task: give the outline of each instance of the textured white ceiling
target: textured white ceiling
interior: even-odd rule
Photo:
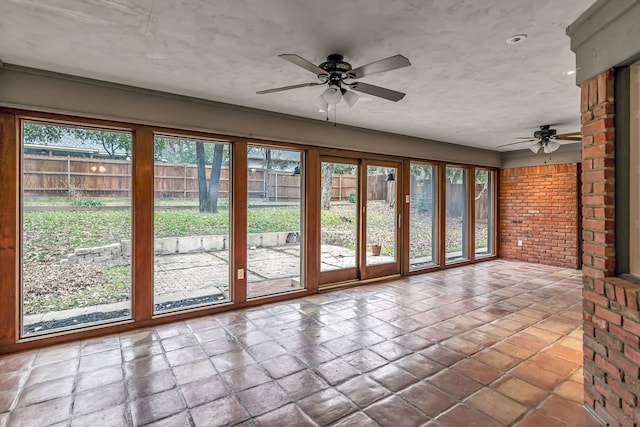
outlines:
[[[355,67],[400,53],[411,59],[411,67],[365,77],[361,81],[408,93],[398,104],[368,96],[349,110],[345,104],[338,104],[337,122],[356,126],[489,149],[516,141],[515,137],[530,136],[542,124],[554,124],[559,133],[579,130],[579,90],[568,72],[576,66],[564,29],[595,0],[352,0],[348,1],[252,0],[0,0],[0,60],[9,63],[316,119],[326,120],[313,103],[324,88],[312,87],[258,96],[256,90],[315,81],[313,74],[276,57],[282,53],[295,53],[319,65],[329,53],[340,53]],[[508,46],[505,39],[520,32],[529,35],[524,43]],[[514,150],[526,148],[526,143],[499,149]]]

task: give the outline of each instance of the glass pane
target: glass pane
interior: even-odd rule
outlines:
[[[253,297],[303,288],[301,280],[302,208],[302,174],[301,153],[297,151],[248,146],[248,192],[247,243],[248,247],[247,260],[247,297]]]
[[[487,170],[477,169],[475,180],[475,255],[489,255],[493,252],[491,239],[492,235],[491,227],[492,221],[492,209],[493,203],[492,196],[492,172]]]
[[[173,138],[156,136],[154,142],[154,311],[158,312],[230,301],[230,248],[229,229],[230,147],[227,143]]]
[[[410,240],[409,245],[410,261],[409,259],[410,270],[416,270],[434,264],[435,244],[435,191],[436,185],[435,178],[435,166],[417,163],[411,163],[410,188],[410,212],[409,216],[410,228]]]
[[[131,314],[131,161],[132,135],[129,133],[23,122],[22,161],[22,334],[27,335],[55,330],[83,327],[92,324],[130,318]]]
[[[321,220],[321,272],[356,267],[357,219],[357,211],[358,167],[354,164],[322,162]]]
[[[377,166],[369,165],[367,171],[367,196],[366,219],[366,236],[367,240],[366,255],[366,265],[375,265],[396,262],[396,225],[397,221],[396,188],[397,169],[392,167]]]
[[[467,257],[466,250],[466,236],[467,232],[466,227],[466,188],[467,170],[463,168],[446,166],[446,249],[445,256],[447,262],[458,261]]]

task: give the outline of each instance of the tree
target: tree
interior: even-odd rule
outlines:
[[[335,163],[327,163],[324,169],[324,176],[322,189],[321,196],[321,210],[329,210],[330,208],[333,178],[333,174],[335,167]]]
[[[69,133],[84,143],[88,142],[92,142],[100,144],[111,160],[119,156],[130,157],[132,144],[132,137],[130,133],[109,131],[87,129],[75,128],[67,128]]]
[[[214,144],[214,150],[213,154],[211,172],[208,187],[207,185],[206,172],[205,143],[201,141],[196,141],[196,153],[198,173],[199,208],[200,212],[218,213],[218,195],[219,191],[221,170],[224,154],[224,144]]]

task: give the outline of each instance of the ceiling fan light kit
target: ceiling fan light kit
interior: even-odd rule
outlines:
[[[499,148],[528,142],[534,142],[527,148],[535,154],[539,152],[540,148],[543,148],[544,153],[549,154],[558,150],[561,144],[556,141],[560,140],[576,142],[581,141],[581,132],[572,132],[558,135],[556,130],[551,128],[551,125],[542,125],[539,130],[535,131],[532,140],[525,136],[525,141],[521,141],[502,145],[495,148]]]
[[[295,54],[282,54],[278,56],[315,74],[318,79],[318,83],[306,83],[259,91],[256,94],[265,94],[305,87],[323,85],[328,84],[327,89],[317,98],[315,103],[321,112],[326,112],[335,109],[336,104],[343,100],[350,108],[358,101],[359,97],[353,90],[396,102],[403,98],[406,94],[381,87],[356,81],[365,76],[410,66],[410,61],[402,55],[397,55],[384,59],[353,69],[351,65],[343,60],[343,56],[338,54],[329,55],[324,63],[316,65]]]

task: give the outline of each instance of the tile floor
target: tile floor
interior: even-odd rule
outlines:
[[[243,310],[17,354],[0,356],[0,425],[17,426],[217,426],[221,425],[266,426],[490,426],[598,426],[582,407],[581,276],[579,271],[501,260],[495,261]]]

